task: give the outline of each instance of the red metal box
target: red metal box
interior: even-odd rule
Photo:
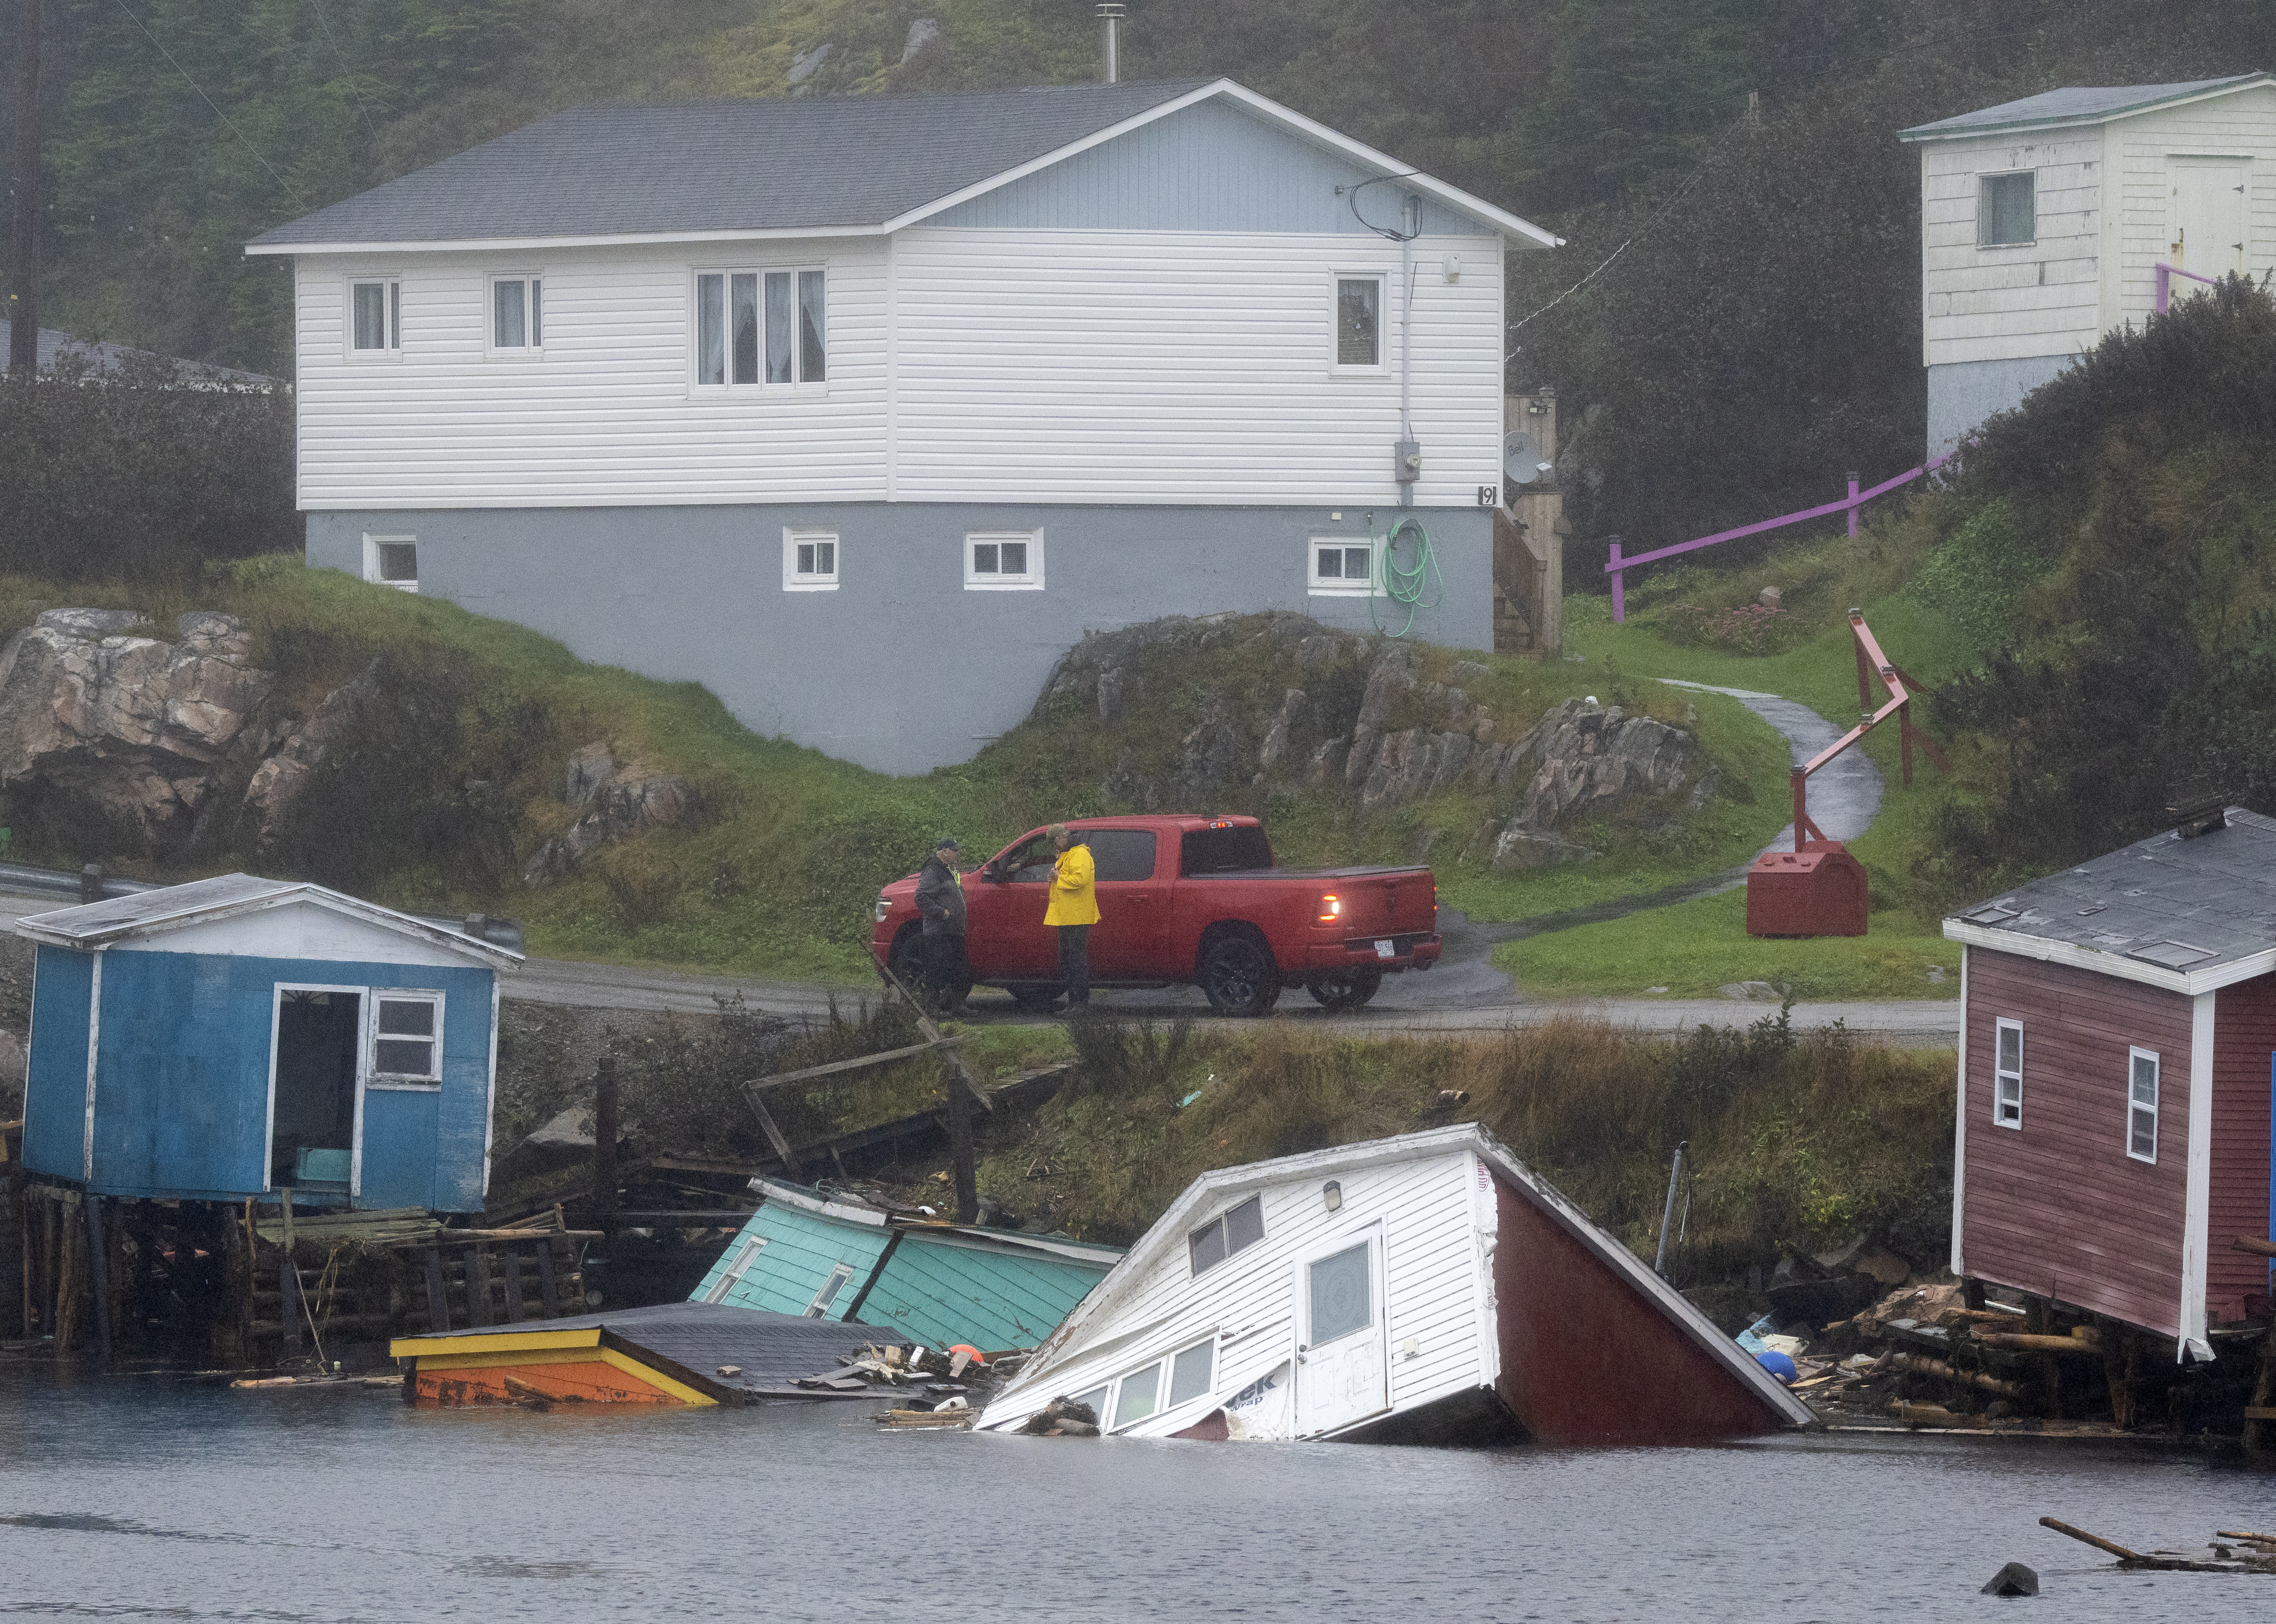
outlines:
[[[1864,936],[1867,932],[1868,888],[1864,869],[1840,842],[1809,842],[1801,852],[1769,852],[1758,857],[1747,877],[1747,930],[1754,937]]]

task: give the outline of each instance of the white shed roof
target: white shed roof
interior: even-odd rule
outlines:
[[[1903,130],[1898,137],[1902,141],[1929,141],[2045,128],[2093,125],[2169,105],[2276,82],[2276,74],[2256,72],[2205,80],[2127,87],[2068,87]]]
[[[15,932],[37,942],[86,951],[295,905],[317,907],[497,968],[511,968],[521,963],[523,955],[467,935],[309,883],[277,881],[234,873],[17,919]]]

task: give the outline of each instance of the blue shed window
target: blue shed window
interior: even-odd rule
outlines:
[[[374,1077],[418,1082],[438,1082],[443,1000],[440,994],[380,993],[376,998],[371,1069]]]

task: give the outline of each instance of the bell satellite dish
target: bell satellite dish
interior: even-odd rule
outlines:
[[[1506,485],[1513,488],[1528,486],[1541,482],[1551,470],[1552,465],[1543,459],[1538,441],[1530,431],[1515,430],[1506,434],[1504,444],[1504,470]]]

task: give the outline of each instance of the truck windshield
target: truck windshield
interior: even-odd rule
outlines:
[[[1263,827],[1251,825],[1189,831],[1182,837],[1181,873],[1187,877],[1271,869],[1273,865],[1272,852]]]

